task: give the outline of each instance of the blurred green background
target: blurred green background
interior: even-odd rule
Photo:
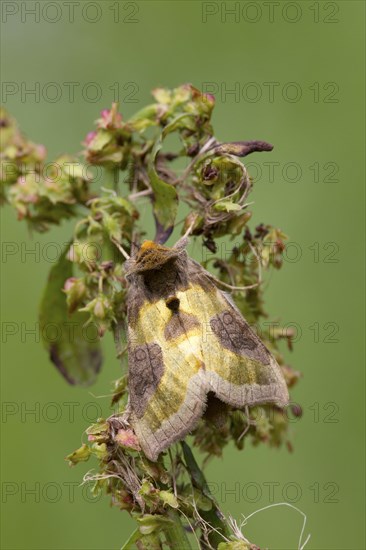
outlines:
[[[286,352],[289,362],[304,375],[291,397],[303,406],[303,419],[291,425],[293,451],[246,447],[242,453],[229,447],[222,460],[213,459],[206,472],[223,510],[238,519],[272,503],[290,502],[308,516],[305,534],[312,533],[308,549],[363,549],[364,495],[364,403],[363,247],[364,150],[363,131],[364,109],[364,2],[330,2],[77,2],[72,5],[61,2],[2,2],[2,102],[33,141],[46,144],[50,160],[62,152],[75,153],[101,110],[118,97],[125,118],[150,101],[149,91],[156,86],[174,87],[186,81],[215,95],[214,129],[219,140],[263,139],[275,144],[273,153],[247,157],[257,182],[251,198],[255,201],[253,223],[266,222],[282,228],[293,242],[282,270],[272,275],[267,291],[267,306],[272,318],[295,326],[299,334],[293,354]],[[80,445],[82,431],[100,414],[108,414],[110,381],[120,376],[111,338],[104,338],[105,365],[96,385],[86,390],[68,386],[50,363],[42,346],[31,332],[37,321],[37,309],[54,253],[49,243],[61,244],[68,241],[72,225],[65,224],[44,235],[29,235],[25,224],[16,221],[15,213],[7,206],[2,211],[2,242],[13,243],[13,255],[2,255],[2,517],[2,548],[7,549],[119,549],[135,525],[127,514],[109,506],[107,496],[93,502],[88,489],[77,486],[86,471],[96,465],[89,463],[70,470],[63,457]],[[248,521],[244,534],[263,549],[297,549],[303,518],[297,511],[283,506],[260,512]],[[9,326],[16,326],[17,334],[8,335]],[[191,249],[199,257],[198,243]]]

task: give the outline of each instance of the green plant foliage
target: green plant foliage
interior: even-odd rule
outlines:
[[[219,142],[214,135],[211,119],[215,98],[186,84],[172,90],[160,88],[153,90],[154,102],[138,112],[128,120],[124,120],[116,104],[103,111],[84,141],[83,159],[63,155],[45,171],[46,149],[25,139],[12,118],[4,111],[0,112],[3,135],[1,147],[1,201],[14,207],[20,220],[25,220],[31,229],[43,232],[67,218],[75,218],[75,228],[68,247],[51,271],[41,304],[40,319],[45,345],[53,362],[67,381],[74,384],[88,384],[94,381],[101,365],[100,340],[107,331],[113,332],[118,357],[125,363],[125,349],[121,344],[126,328],[126,283],[124,264],[134,243],[139,242],[145,233],[139,209],[141,199],[150,201],[156,225],[154,240],[164,244],[176,226],[179,202],[190,207],[181,229],[201,240],[208,253],[204,266],[215,273],[221,283],[233,289],[235,304],[278,360],[289,388],[296,383],[300,375],[285,363],[280,347],[282,340],[291,348],[291,333],[278,327],[271,331],[262,328],[261,323],[268,315],[264,309],[263,280],[267,271],[281,268],[287,237],[281,230],[264,223],[250,228],[251,213],[247,197],[254,186],[243,161],[247,154],[272,150],[272,145],[262,141]],[[129,512],[137,521],[137,528],[123,547],[156,550],[164,547],[191,548],[187,532],[193,533],[202,548],[217,548],[221,550],[251,550],[255,549],[222,513],[187,442],[173,445],[155,464],[144,456],[137,438],[128,423],[128,376],[124,375],[114,383],[112,404],[117,412],[108,418],[100,420],[86,430],[87,442],[66,458],[71,466],[93,459],[99,464],[98,472],[87,477],[94,480],[94,491],[109,494],[114,505]],[[231,441],[239,451],[248,444],[278,446],[285,444],[291,449],[288,433],[289,417],[302,415],[298,406],[285,411],[270,405],[237,410],[222,404],[206,413],[192,435],[192,444],[205,455],[204,463],[212,456],[220,456]],[[222,258],[217,252],[220,237],[235,238],[236,245]],[[103,181],[97,190],[92,184],[90,165],[103,170]],[[167,136],[177,136],[180,144],[177,151],[167,151]],[[186,169],[179,171],[174,168],[176,159],[185,159]],[[50,327],[56,328],[60,336],[55,343]]]

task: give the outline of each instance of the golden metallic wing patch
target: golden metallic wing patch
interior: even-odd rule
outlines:
[[[127,276],[129,281],[128,306],[130,421],[145,453],[151,460],[157,460],[159,454],[174,442],[184,438],[186,434],[192,431],[205,411],[208,393],[213,392],[220,400],[237,408],[264,403],[272,403],[284,407],[288,401],[288,392],[282,372],[276,361],[227,296],[217,288],[208,272],[186,255],[185,241],[180,240],[172,249],[146,241],[140,250],[127,264]]]

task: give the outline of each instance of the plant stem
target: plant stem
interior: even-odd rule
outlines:
[[[103,187],[107,189],[112,189],[116,192],[118,193],[119,171],[119,167],[117,166],[118,167],[109,168],[105,167],[105,179],[103,183]]]
[[[188,472],[191,478],[192,484],[195,488],[201,491],[202,495],[209,499],[212,503],[212,508],[208,511],[204,511],[200,510],[200,515],[210,526],[214,528],[208,535],[208,539],[213,548],[217,548],[219,543],[224,541],[232,534],[225,517],[220,510],[218,505],[211,493],[204,475],[202,471],[199,467],[190,448],[184,440],[181,444]]]
[[[137,528],[122,547],[121,550],[134,550],[138,547],[138,550],[161,550],[162,548],[161,542],[159,534],[153,533],[148,535],[144,535],[140,532],[139,528]]]
[[[162,546],[161,544],[159,535],[153,534],[149,534],[151,535],[145,535],[141,538],[136,541],[136,547],[140,550],[162,550]]]
[[[165,527],[164,530],[167,541],[172,550],[191,550],[191,546],[189,542],[188,538],[181,521],[179,514],[174,510],[169,510],[166,515],[171,519],[173,523],[169,527]]]

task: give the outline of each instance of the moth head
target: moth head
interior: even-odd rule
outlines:
[[[126,266],[126,276],[136,273],[140,273],[151,270],[158,269],[170,260],[178,258],[183,249],[175,247],[171,248],[163,246],[152,241],[145,240],[134,256],[128,262]]]

